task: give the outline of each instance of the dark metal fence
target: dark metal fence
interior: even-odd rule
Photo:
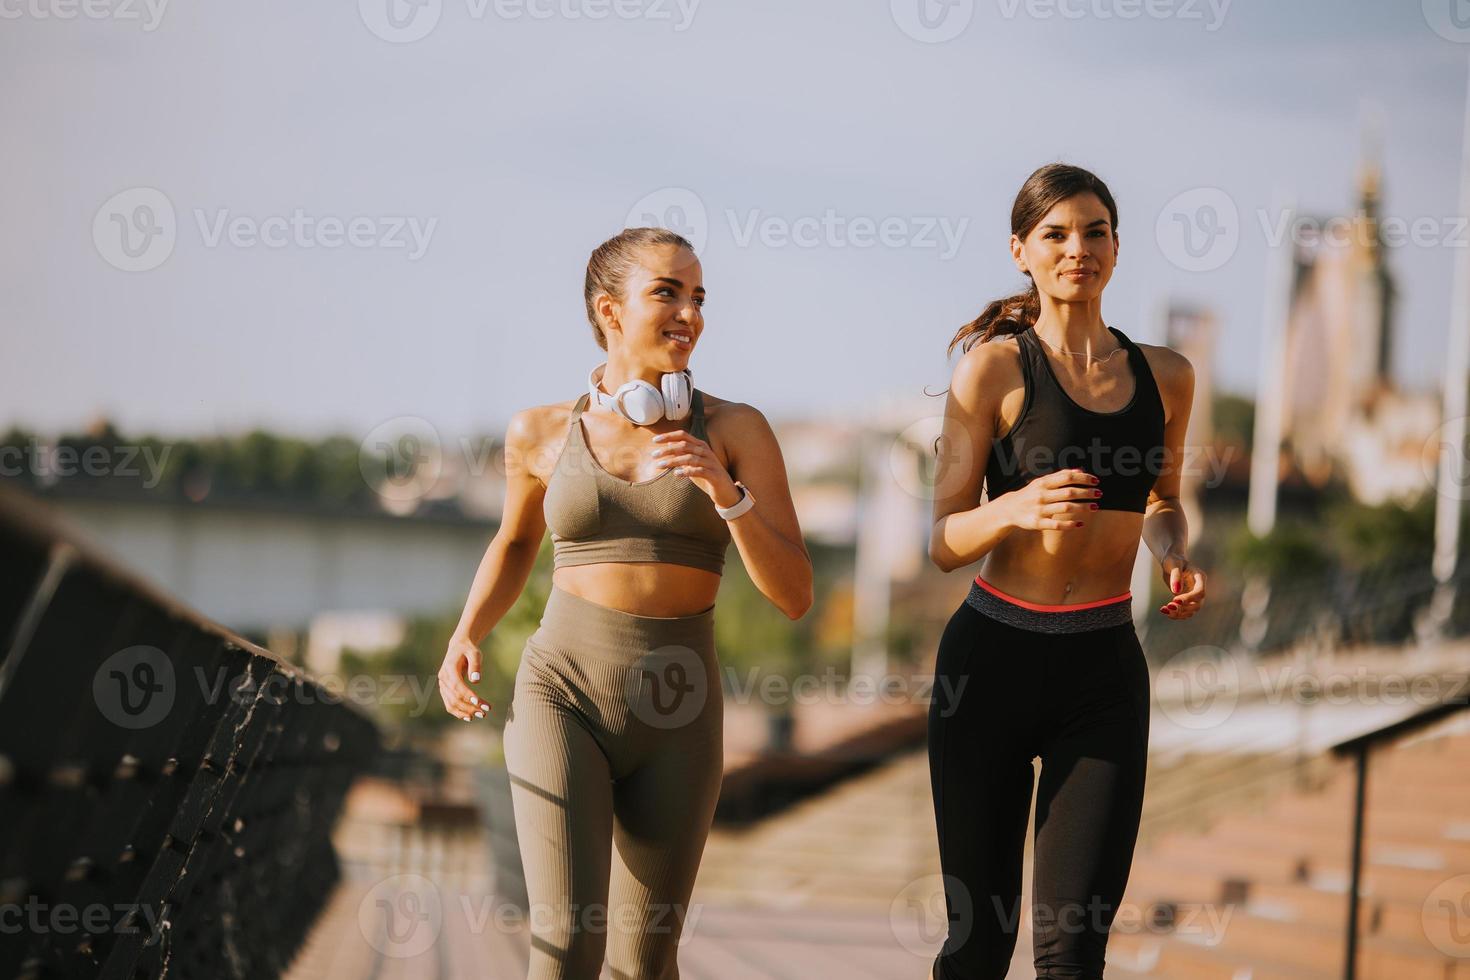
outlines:
[[[1359,909],[1363,872],[1366,805],[1366,789],[1370,753],[1381,748],[1389,748],[1397,741],[1435,724],[1459,712],[1470,709],[1470,677],[1466,677],[1442,701],[1411,716],[1375,730],[1335,744],[1332,748],[1333,755],[1352,758],[1355,763],[1354,800],[1345,935],[1344,980],[1355,980],[1358,975]]]
[[[1275,582],[1259,599],[1259,634],[1250,644],[1245,641],[1251,585],[1247,579],[1210,578],[1207,598],[1199,613],[1186,621],[1162,623],[1154,618],[1141,640],[1148,656],[1156,664],[1190,648],[1214,647],[1224,651],[1245,647],[1260,655],[1285,653],[1307,639],[1338,649],[1372,645],[1399,645],[1415,642],[1419,617],[1427,612],[1438,589],[1428,558],[1389,563],[1361,571],[1336,569],[1289,582]],[[1442,637],[1458,637],[1470,632],[1470,556],[1462,556],[1456,573],[1447,584],[1453,597],[1440,633]]]
[[[379,745],[378,730],[366,716],[312,682],[302,671],[159,593],[66,533],[32,500],[0,486],[0,977],[215,978],[275,977],[286,967],[339,876],[329,834],[354,775],[369,764]]]

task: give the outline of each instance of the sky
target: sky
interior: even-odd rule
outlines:
[[[429,420],[442,433],[498,432],[517,408],[574,397],[601,356],[585,320],[581,291],[587,256],[598,243],[645,217],[695,234],[704,266],[707,329],[691,362],[699,388],[757,406],[774,419],[847,412],[945,387],[954,363],[944,351],[956,328],[1023,283],[1007,251],[1013,197],[1032,169],[1060,159],[1094,170],[1119,203],[1120,261],[1103,301],[1104,319],[1138,341],[1156,342],[1153,311],[1164,301],[1203,306],[1219,317],[1218,385],[1245,394],[1253,391],[1271,235],[1282,199],[1327,216],[1353,208],[1365,118],[1382,120],[1385,216],[1421,230],[1390,253],[1399,295],[1394,377],[1406,387],[1437,388],[1448,328],[1453,263],[1470,242],[1456,215],[1470,37],[1450,0],[544,0],[342,0],[332,3],[188,4],[140,0],[0,0],[0,210],[0,295],[7,383],[0,386],[0,422],[58,432],[107,414],[125,431],[201,437],[261,426],[310,437],[363,433],[403,415]]]

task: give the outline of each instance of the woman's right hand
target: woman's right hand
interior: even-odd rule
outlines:
[[[1081,469],[1071,468],[1037,477],[1021,488],[1004,495],[1010,509],[1012,523],[1015,527],[1032,530],[1069,529],[1085,526],[1082,518],[1098,508],[1096,502],[1101,493],[1095,488],[1101,479]]]
[[[449,713],[466,721],[485,717],[492,706],[480,699],[469,686],[470,682],[480,680],[481,652],[478,646],[463,634],[457,633],[451,639],[442,664],[438,672],[438,684],[444,706]]]

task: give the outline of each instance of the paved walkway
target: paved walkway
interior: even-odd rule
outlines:
[[[925,980],[937,945],[943,914],[926,755],[919,748],[745,829],[716,828],[706,848],[680,953],[681,975],[689,980],[842,977]],[[396,980],[400,978],[523,980],[529,949],[528,931],[496,902],[483,834],[479,828],[433,830],[409,824],[390,796],[354,793],[334,838],[343,863],[343,880],[286,980]],[[1182,776],[1190,758],[1270,753],[1297,746],[1309,753],[1417,710],[1419,705],[1389,698],[1324,701],[1303,712],[1292,698],[1274,702],[1244,694],[1225,711],[1168,700],[1168,682],[1158,685],[1151,727],[1150,795],[1167,795],[1169,780]],[[1030,934],[1023,930],[1009,978],[1032,980]],[[1120,951],[1107,970],[1111,980],[1133,980]],[[1029,903],[1032,829],[1027,830],[1023,899]],[[1448,662],[1420,662],[1414,672],[1464,665],[1462,650]],[[1379,669],[1407,670],[1402,658]]]
[[[824,975],[866,980],[925,980],[939,943],[943,910],[923,752],[912,752],[745,832],[717,829],[711,836],[691,906],[679,963],[685,980],[805,980]],[[530,941],[525,927],[496,902],[481,833],[469,830],[438,833],[376,821],[383,808],[362,804],[346,813],[335,837],[345,876],[285,980],[459,980],[523,980]],[[1033,980],[1029,933],[1022,933],[1011,978]],[[1110,967],[1108,976],[1129,979]]]

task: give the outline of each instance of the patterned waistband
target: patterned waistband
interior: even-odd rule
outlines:
[[[1074,633],[1111,627],[1133,622],[1131,591],[1107,598],[1088,602],[1064,605],[1040,604],[1012,596],[1000,590],[977,575],[965,603],[990,618],[1022,629],[1047,633]]]

